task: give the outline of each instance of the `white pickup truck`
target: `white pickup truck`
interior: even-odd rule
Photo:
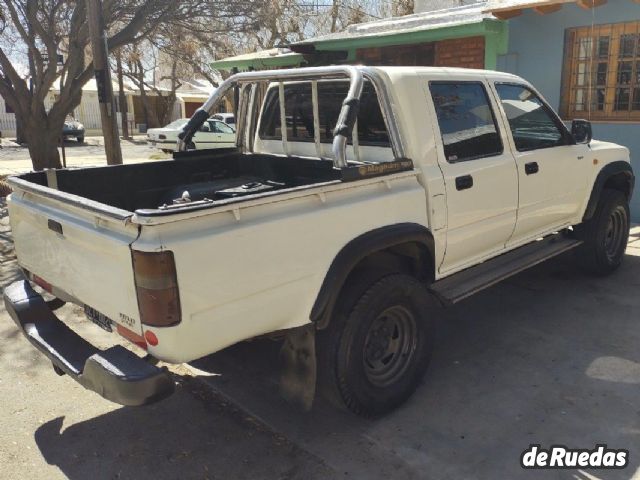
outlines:
[[[365,67],[337,66],[238,74],[227,80],[185,126],[179,143],[183,150],[222,97],[234,89],[238,100],[237,149],[176,152],[173,160],[131,165],[34,172],[10,178],[9,212],[18,260],[27,277],[4,290],[6,308],[30,341],[52,361],[58,373],[65,373],[109,400],[129,405],[144,405],[169,395],[173,389],[171,378],[152,361],[188,362],[244,340],[266,335],[282,337],[283,392],[309,406],[318,387],[338,404],[364,416],[386,413],[409,397],[425,372],[433,345],[435,304],[453,304],[526,268],[573,248],[582,258],[582,266],[601,274],[614,271],[623,259],[629,228],[629,202],[635,181],[626,147],[592,140],[589,122],[575,120],[570,131],[530,84],[514,75],[488,71],[445,68]],[[64,301],[82,305],[93,322],[136,343],[149,354],[144,359],[119,346],[99,351],[63,324],[51,310]],[[32,287],[35,283],[57,298],[48,301]]]

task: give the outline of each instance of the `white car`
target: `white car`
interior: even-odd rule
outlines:
[[[235,147],[236,140],[235,131],[232,127],[219,120],[209,119],[203,124],[199,130],[193,137],[188,148],[190,150],[197,150],[223,148]],[[178,136],[189,119],[179,119],[161,128],[155,128],[147,130],[147,139],[150,144],[159,148],[164,152],[168,153],[177,150],[177,145]]]
[[[229,125],[233,128],[235,129],[235,115],[232,113],[219,113],[212,115],[211,119],[219,120]]]

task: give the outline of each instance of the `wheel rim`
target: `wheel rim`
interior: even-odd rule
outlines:
[[[620,252],[620,250],[624,241],[626,224],[626,215],[624,210],[622,207],[618,207],[614,209],[609,217],[606,230],[604,242],[604,250],[609,261],[613,260]]]
[[[405,372],[412,361],[417,347],[417,331],[415,317],[411,311],[399,304],[386,309],[373,321],[366,336],[363,354],[364,369],[368,380],[374,385],[380,387],[385,387],[397,381]]]

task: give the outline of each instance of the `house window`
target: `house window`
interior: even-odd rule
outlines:
[[[568,29],[565,38],[565,59],[563,77],[561,112],[566,119],[585,118],[604,121],[640,121],[640,21],[607,24]]]

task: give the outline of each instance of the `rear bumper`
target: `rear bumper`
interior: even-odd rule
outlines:
[[[39,294],[33,289],[27,280],[13,283],[4,290],[4,302],[9,313],[28,340],[60,369],[86,388],[97,393],[107,400],[127,406],[137,406],[149,404],[165,398],[174,392],[174,383],[167,371],[150,364],[123,347],[118,345],[103,351],[96,348],[73,331],[56,317]]]

